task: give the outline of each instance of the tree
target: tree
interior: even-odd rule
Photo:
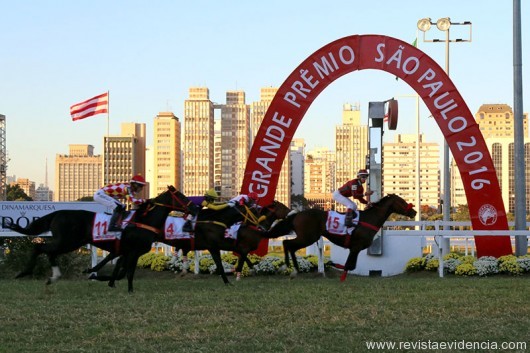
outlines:
[[[291,208],[294,209],[306,209],[310,208],[309,201],[302,195],[296,195],[292,194],[291,197]]]
[[[33,201],[32,198],[27,195],[21,187],[17,184],[16,184],[12,186],[8,185],[6,189],[6,200],[9,201]]]

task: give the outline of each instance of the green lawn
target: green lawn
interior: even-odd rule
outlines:
[[[525,341],[529,352],[530,305],[529,301],[530,285],[529,276],[513,277],[470,278],[451,276],[439,279],[435,273],[422,273],[383,278],[349,276],[345,283],[339,283],[339,272],[330,271],[325,279],[315,274],[300,275],[294,280],[281,276],[243,278],[239,283],[230,276],[233,286],[224,286],[218,277],[206,275],[182,277],[168,272],[156,273],[146,270],[138,270],[134,295],[127,294],[126,282],[120,281],[116,289],[108,288],[106,283],[89,281],[82,279],[64,280],[46,287],[43,280],[28,279],[14,280],[0,277],[0,352],[242,352],[293,352],[308,353],[365,352],[367,341],[419,342],[451,342],[456,341],[501,343],[507,341]],[[387,352],[442,351],[434,350],[395,349]]]

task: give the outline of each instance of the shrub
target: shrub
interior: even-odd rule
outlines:
[[[476,258],[475,257],[471,255],[466,255],[468,256],[463,256],[458,259],[463,263],[461,264],[473,264],[476,260]]]
[[[470,263],[462,263],[456,267],[455,272],[456,275],[467,276],[472,276],[476,274],[477,272],[476,268]]]
[[[519,275],[523,273],[523,270],[517,261],[516,257],[512,255],[508,255],[513,257],[514,258],[505,259],[505,260],[501,262],[500,259],[503,257],[499,258],[499,270],[499,271],[503,273],[514,275]]]
[[[423,257],[414,257],[409,260],[406,264],[405,269],[406,272],[415,272],[423,270],[425,267],[425,258]]]
[[[520,257],[517,260],[517,262],[523,271],[524,272],[530,272],[530,257],[527,255]]]
[[[18,272],[24,269],[31,256],[35,243],[44,242],[45,238],[16,237],[4,240],[4,252],[5,258],[4,262],[8,269]],[[63,254],[58,257],[58,265],[62,273],[62,276],[66,278],[80,275],[83,270],[87,268],[90,262],[90,251],[82,247],[75,251],[69,253]],[[33,272],[33,277],[41,278],[50,275],[50,264],[47,256],[41,254],[37,259]]]
[[[450,257],[446,260],[445,260],[443,264],[445,270],[446,269],[448,273],[455,273],[456,269],[461,263],[462,262],[458,259],[453,257]]]
[[[496,258],[489,256],[483,256],[474,262],[473,265],[476,269],[477,274],[480,276],[487,276],[489,275],[498,273],[499,271],[498,263]]]
[[[151,270],[159,272],[163,271],[167,269],[168,269],[168,264],[171,258],[171,257],[161,254],[157,254],[157,255],[153,260],[150,266]]]
[[[456,253],[452,252],[451,253],[447,253],[447,254],[443,256],[443,260],[446,261],[450,259],[460,259],[461,257],[462,256]]]
[[[425,266],[425,270],[430,271],[437,271],[439,266],[439,261],[437,258],[433,258],[427,261]]]
[[[279,257],[275,256],[267,256],[262,258],[262,260],[254,266],[254,269],[258,275],[271,275],[276,274],[279,268],[284,264],[284,260]]]

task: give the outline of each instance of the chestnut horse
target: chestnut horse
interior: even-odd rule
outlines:
[[[399,196],[394,194],[390,194],[373,203],[371,207],[360,212],[358,226],[349,235],[335,234],[327,231],[328,212],[320,209],[308,209],[291,215],[284,219],[276,225],[265,235],[269,238],[276,238],[288,234],[292,231],[296,233],[296,238],[283,240],[283,244],[286,265],[289,266],[289,255],[291,256],[295,270],[294,274],[299,271],[298,265],[295,254],[298,250],[306,247],[318,241],[321,236],[326,236],[332,243],[350,250],[340,281],[345,281],[348,271],[355,270],[359,253],[370,246],[377,232],[392,213],[400,214],[412,218],[418,213],[413,209],[413,205],[407,202]]]

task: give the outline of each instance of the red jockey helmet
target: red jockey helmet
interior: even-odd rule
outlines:
[[[145,181],[144,177],[138,174],[138,175],[133,176],[131,180],[130,179],[130,183],[135,183],[141,185],[146,185],[146,181]]]
[[[367,170],[365,169],[360,169],[357,174],[358,177],[368,177],[369,174]]]
[[[256,202],[258,201],[259,197],[257,193],[253,192],[252,192],[248,194],[248,197]]]

